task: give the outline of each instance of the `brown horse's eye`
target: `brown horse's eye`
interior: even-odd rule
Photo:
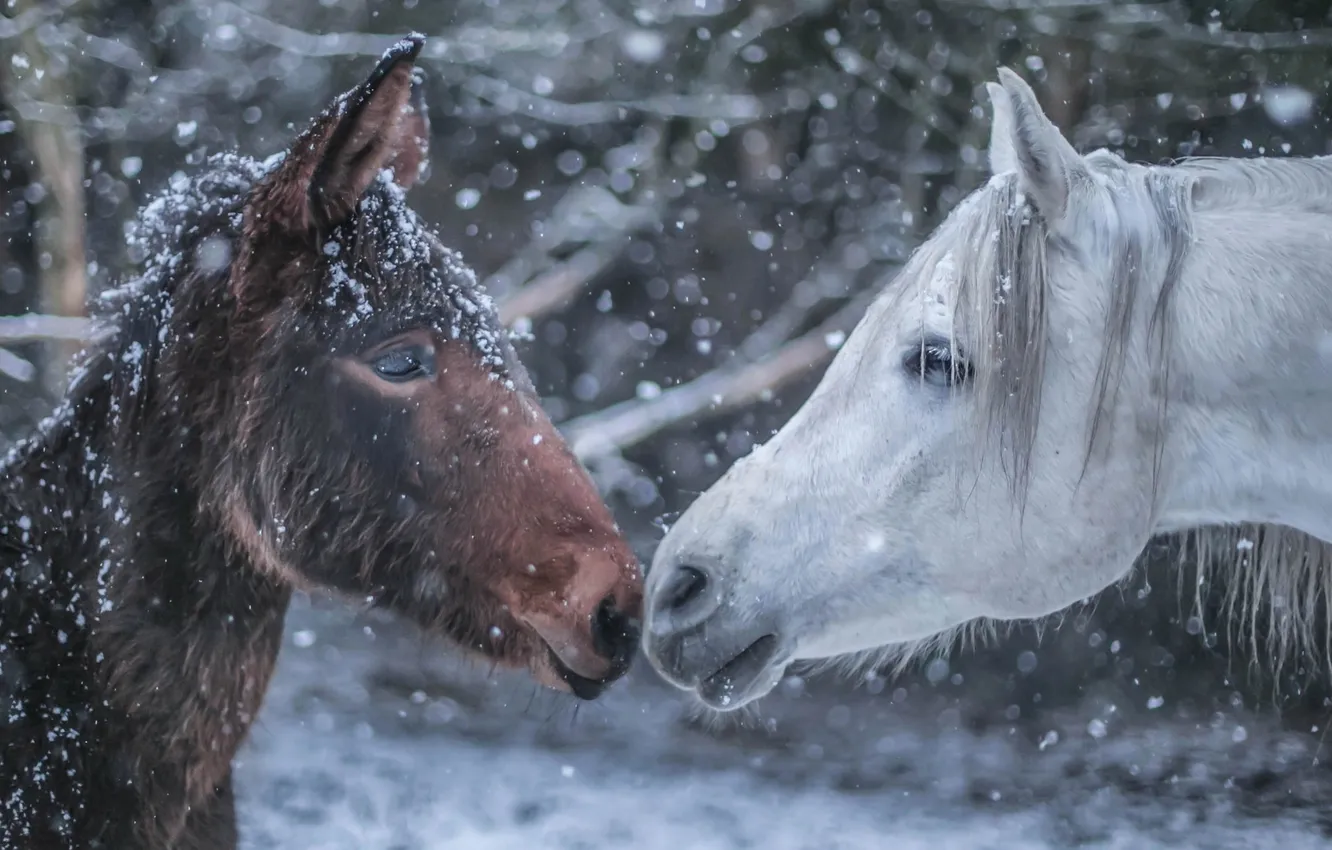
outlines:
[[[426,377],[433,373],[433,363],[432,352],[419,347],[406,347],[392,350],[381,355],[374,361],[373,368],[377,375],[386,380],[393,382],[404,382]]]

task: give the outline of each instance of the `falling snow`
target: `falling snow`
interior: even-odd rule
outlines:
[[[440,335],[473,344],[496,379],[510,384],[515,340],[555,421],[579,427],[610,408],[667,419],[693,397],[712,405],[586,462],[644,554],[694,497],[789,418],[812,383],[806,376],[752,394],[762,402],[736,411],[714,381],[730,366],[774,361],[852,299],[889,281],[925,234],[985,177],[995,39],[1084,151],[1107,145],[1134,162],[1196,155],[1288,156],[1327,152],[1326,33],[1287,2],[1196,9],[1188,21],[1100,4],[1038,10],[1042,4],[729,4],[716,0],[637,3],[617,17],[594,3],[482,2],[442,14],[431,3],[407,0],[365,25],[379,34],[406,24],[451,35],[426,43],[426,77],[447,167],[411,195],[420,218],[383,174],[360,211],[387,220],[383,270],[415,286]],[[984,655],[961,649],[895,678],[882,670],[842,689],[823,676],[790,676],[743,729],[709,732],[642,666],[603,701],[573,710],[519,681],[421,672],[438,654],[414,632],[388,648],[386,629],[294,611],[272,700],[238,766],[243,846],[569,848],[621,844],[638,848],[1066,848],[1325,847],[1313,815],[1329,808],[1319,780],[1327,705],[1304,692],[1308,738],[1280,737],[1266,714],[1236,708],[1268,699],[1209,667],[1251,663],[1243,648],[1223,657],[1215,621],[1179,614],[1177,599],[1135,575],[1131,591],[1105,593],[1031,645],[1018,639]],[[64,127],[82,147],[88,282],[111,359],[86,362],[71,380],[76,399],[113,383],[118,393],[96,414],[120,434],[134,431],[137,399],[152,390],[165,353],[181,343],[177,300],[157,286],[189,265],[219,275],[235,260],[243,196],[287,157],[252,160],[219,149],[265,150],[282,143],[355,64],[372,62],[388,39],[349,29],[360,8],[340,0],[291,0],[291,4],[166,4],[152,26],[72,5],[53,23],[27,13],[0,18],[7,111],[0,115],[0,185],[10,250],[0,250],[0,296],[9,312],[40,304],[45,273],[63,258],[42,240],[60,207],[61,176],[45,174],[30,134]],[[127,536],[134,533],[133,472],[116,452],[84,445],[69,476],[41,469],[33,487],[83,496],[1,514],[0,575],[0,613],[20,589],[50,586],[55,571],[41,549],[92,514],[106,521],[85,539],[90,577],[51,640],[66,647],[115,608]],[[352,233],[321,234],[315,309],[353,339],[397,318],[374,269],[359,268]],[[6,450],[5,469],[30,461],[34,447],[81,435],[88,409],[66,401],[30,429],[20,400],[47,390],[43,346],[0,347],[0,426],[34,438]],[[476,278],[454,247],[494,281],[497,298],[551,280],[570,287],[566,306],[533,310],[506,336]],[[0,640],[0,715],[11,727],[34,715],[7,695],[27,671],[12,634]],[[35,782],[50,785],[76,743],[68,708],[51,710],[50,754],[30,766]],[[902,548],[877,515],[843,541],[852,560]],[[18,842],[3,832],[41,798],[31,786],[0,801],[0,847]],[[821,363],[847,344],[840,329],[811,339]],[[1314,340],[1317,355],[1332,361],[1332,333]],[[1019,195],[1013,213],[1030,224],[1035,210]],[[120,230],[147,191],[155,191],[136,222]],[[1256,540],[1236,540],[1236,557],[1253,557]],[[1000,276],[996,294],[1007,299],[1019,281]],[[224,222],[224,236],[199,231],[203,219]],[[1182,578],[1206,597],[1218,582]],[[151,65],[169,43],[171,68]]]

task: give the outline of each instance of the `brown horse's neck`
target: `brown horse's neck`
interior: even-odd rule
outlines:
[[[46,619],[45,631],[57,633],[74,669],[86,670],[88,705],[97,707],[96,729],[79,730],[99,748],[90,761],[107,760],[133,788],[178,783],[186,789],[185,799],[145,800],[136,817],[145,836],[168,837],[182,833],[190,810],[203,807],[228,780],[231,760],[257,714],[277,657],[289,592],[228,547],[221,527],[199,508],[198,487],[202,474],[188,438],[162,430],[170,421],[158,421],[128,437],[113,435],[114,406],[109,386],[96,382],[77,391],[67,407],[46,423],[39,436],[9,457],[0,487],[0,525],[23,528],[28,560],[49,565],[51,589],[29,601],[27,617]],[[112,780],[93,775],[88,790]]]
[[[135,609],[141,624],[167,626],[177,623],[193,628],[219,623],[230,633],[258,619],[268,619],[272,607],[284,609],[290,590],[274,582],[270,574],[248,563],[226,537],[224,525],[201,508],[199,454],[193,440],[166,415],[143,418],[130,436],[107,425],[115,419],[109,387],[99,383],[78,393],[45,424],[37,437],[13,453],[5,466],[4,491],[13,510],[31,515],[33,537],[74,585],[89,585],[88,606],[98,622],[124,608]]]

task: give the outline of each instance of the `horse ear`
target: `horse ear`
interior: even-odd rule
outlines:
[[[1012,105],[1006,90],[996,82],[986,82],[986,89],[991,101],[993,113],[989,151],[990,168],[993,175],[1017,171],[1018,165],[1016,153],[1013,146],[1014,132],[1014,122]]]
[[[1081,157],[1044,113],[1032,89],[1011,69],[999,68],[1000,85],[991,84],[990,93],[996,104],[993,132],[997,136],[1002,133],[1008,136],[1006,144],[991,139],[991,162],[996,171],[1017,170],[1020,188],[1048,221],[1057,223],[1067,211],[1071,192],[1075,184],[1089,175]],[[1006,99],[1008,108],[997,105]]]
[[[408,100],[402,111],[398,143],[393,158],[386,166],[394,172],[394,182],[405,190],[409,190],[417,183],[428,179],[430,171],[429,150],[430,130],[429,115],[425,95],[424,73],[419,66],[412,66],[412,80]]]
[[[422,75],[414,63],[424,44],[424,36],[412,34],[390,47],[365,82],[338,97],[291,145],[281,164],[257,194],[255,206],[269,223],[297,233],[336,226],[350,216],[365,191],[384,168],[392,168],[394,183],[407,190],[425,176],[428,166],[429,125]]]

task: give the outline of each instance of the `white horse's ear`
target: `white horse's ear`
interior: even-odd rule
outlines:
[[[993,113],[989,149],[990,168],[993,175],[1017,171],[1018,164],[1013,145],[1014,133],[1014,121],[1011,100],[1005,89],[996,82],[986,82],[986,89],[990,99]]]
[[[1005,129],[1011,140],[1003,146],[993,139],[991,145],[991,159],[993,168],[997,149],[999,162],[1005,165],[1005,170],[1016,170],[1019,175],[1019,187],[1050,223],[1059,221],[1067,211],[1071,192],[1075,184],[1089,175],[1082,158],[1043,112],[1032,89],[1012,69],[1000,68],[998,73],[1001,85],[989,90],[996,103],[1003,101],[995,90],[1001,88],[1007,96],[1007,111],[996,105],[994,131],[996,137]]]

